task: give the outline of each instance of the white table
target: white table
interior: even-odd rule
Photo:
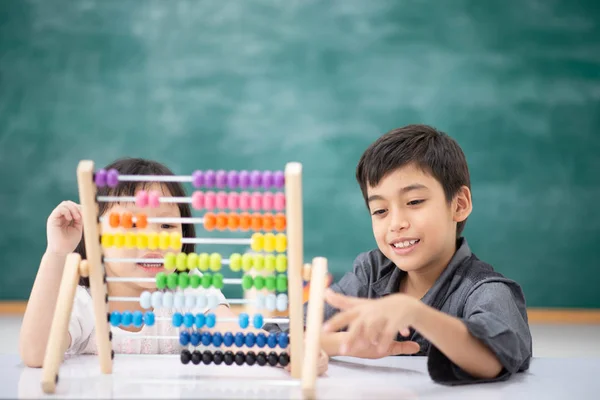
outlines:
[[[101,375],[97,357],[81,356],[66,360],[61,369],[57,393],[53,396],[45,396],[40,388],[41,369],[24,368],[17,355],[0,355],[0,397],[11,398],[169,398],[207,398],[284,399],[301,398],[300,385],[281,368],[249,366],[182,365],[177,356],[137,356],[119,355],[115,357],[112,375]],[[378,360],[363,360],[341,357],[331,361],[327,375],[318,379],[317,398],[328,399],[450,399],[570,399],[600,399],[600,358],[580,358],[534,359],[530,371],[515,376],[507,382],[450,387],[433,383],[427,374],[426,359],[421,357],[394,357]]]

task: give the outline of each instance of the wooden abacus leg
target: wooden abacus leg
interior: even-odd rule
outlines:
[[[320,351],[321,351],[321,335],[324,313],[324,299],[328,267],[326,258],[318,257],[313,259],[312,273],[310,281],[309,302],[307,313],[307,322],[305,351],[302,372],[302,388],[305,398],[315,398],[315,386],[317,375],[317,369]]]
[[[68,340],[68,327],[71,315],[72,308],[80,275],[79,271],[81,256],[76,253],[72,253],[67,256],[60,286],[59,293],[51,327],[47,345],[43,364],[42,381],[42,388],[45,393],[50,394],[55,392],[58,375],[58,370],[63,358],[68,343],[64,343]]]

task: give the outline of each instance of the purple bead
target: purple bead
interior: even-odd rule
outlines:
[[[197,170],[193,172],[192,179],[192,183],[195,188],[200,188],[203,186],[204,182],[204,176],[202,172],[203,171]]]
[[[241,189],[247,189],[250,185],[250,175],[248,171],[244,170],[241,170],[239,174],[239,185]]]
[[[116,187],[118,184],[119,179],[118,178],[119,175],[117,170],[115,169],[109,169],[107,173],[107,185],[112,188]]]
[[[207,170],[204,175],[205,181],[204,183],[206,188],[210,188],[214,187],[216,179],[215,172],[212,170]]]
[[[275,187],[280,189],[284,187],[285,183],[285,176],[283,172],[284,171],[276,171],[274,174],[274,183]]]
[[[251,172],[250,177],[251,184],[252,188],[257,189],[259,189],[262,183],[262,175],[259,171],[255,170]]]
[[[227,182],[227,173],[223,170],[218,170],[216,173],[216,187],[220,189],[226,188],[225,187]]]
[[[230,171],[227,176],[227,180],[229,188],[234,189],[238,187],[239,181],[238,173],[235,171]]]
[[[107,173],[105,169],[101,169],[96,172],[95,177],[95,183],[97,187],[102,187],[106,186],[107,182],[106,183],[107,177]]]
[[[262,184],[265,190],[266,189],[270,189],[273,185],[274,180],[273,179],[273,175],[271,171],[264,171],[262,177]]]

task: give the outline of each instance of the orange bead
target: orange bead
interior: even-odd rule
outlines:
[[[223,213],[219,213],[216,217],[216,229],[221,231],[225,230],[228,224],[228,221],[227,214]]]
[[[246,231],[250,229],[251,223],[251,218],[249,213],[245,212],[244,212],[240,214],[240,220],[239,229],[242,231]]]
[[[120,224],[120,218],[119,214],[115,212],[111,212],[109,216],[109,222],[110,226],[114,228],[118,228]]]
[[[262,216],[258,213],[253,213],[251,217],[251,226],[252,230],[257,231],[261,230],[262,228]]]
[[[210,231],[214,230],[216,226],[216,217],[213,213],[209,212],[207,212],[204,216],[204,226],[205,230]]]
[[[272,214],[268,213],[267,213],[263,215],[263,222],[262,220],[263,226],[263,230],[269,232],[273,230],[274,226],[274,218]]]
[[[131,213],[129,212],[124,212],[121,217],[121,226],[125,228],[132,228],[133,224],[133,220],[132,222],[133,217]]]
[[[240,224],[240,217],[235,213],[230,213],[228,216],[228,229],[234,231],[238,229]]]
[[[142,229],[146,228],[148,223],[146,214],[142,213],[140,213],[136,215],[136,227]]]
[[[281,232],[281,231],[285,231],[286,227],[286,218],[284,214],[282,213],[278,213],[277,215],[276,213],[274,220],[275,230]]]

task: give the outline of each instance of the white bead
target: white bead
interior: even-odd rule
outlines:
[[[206,295],[200,294],[201,295],[197,295],[196,302],[196,307],[203,310],[207,307],[207,299]]]
[[[140,306],[145,309],[146,309],[150,308],[152,303],[151,302],[152,294],[148,291],[144,291],[140,296]]]
[[[269,311],[274,311],[276,307],[276,298],[275,294],[268,294],[266,297],[266,309]]]
[[[160,308],[162,307],[162,303],[163,293],[159,291],[156,291],[152,293],[151,303],[153,308]]]
[[[211,309],[215,308],[218,306],[219,302],[217,296],[213,295],[209,295],[208,298],[208,308]]]
[[[286,311],[288,307],[288,297],[286,294],[282,293],[278,295],[277,296],[276,306],[278,311]]]
[[[168,308],[172,308],[173,306],[173,300],[174,302],[173,293],[171,292],[165,292],[163,295],[163,299],[162,301],[163,307]]]
[[[264,295],[260,293],[257,293],[256,296],[255,300],[256,302],[256,309],[259,310],[264,310],[265,308],[265,306],[266,300]]]
[[[186,308],[193,308],[196,304],[196,296],[192,294],[186,294],[185,297],[185,304]]]
[[[183,293],[180,292],[176,292],[174,296],[174,308],[183,308],[185,301]]]

